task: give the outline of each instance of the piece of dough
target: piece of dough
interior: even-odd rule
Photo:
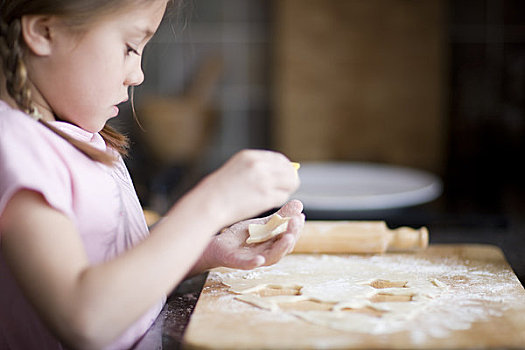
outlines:
[[[298,171],[301,165],[300,164],[300,163],[295,162],[291,162],[291,164],[294,168],[295,170],[295,174],[298,178]]]
[[[300,163],[295,162],[291,162],[292,166],[294,167],[296,171],[300,168]]]
[[[411,332],[416,342],[428,336],[445,337],[453,330],[469,329],[474,322],[482,321],[500,314],[503,300],[491,282],[496,277],[483,266],[477,268],[452,258],[435,262],[423,260],[412,254],[387,254],[378,256],[296,255],[287,256],[274,265],[247,271],[226,269],[212,272],[212,278],[216,278],[229,287],[229,291],[236,294],[235,299],[275,313],[292,315],[310,323],[342,331],[360,332],[377,335],[398,332]],[[465,277],[469,276],[470,283],[466,285],[455,282]]]
[[[264,242],[286,231],[288,226],[288,222],[291,218],[285,217],[284,218],[277,214],[274,214],[266,224],[250,224],[248,228],[249,232],[249,236],[246,242],[247,244]]]

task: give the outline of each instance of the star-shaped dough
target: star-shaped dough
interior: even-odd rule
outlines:
[[[247,244],[254,243],[258,243],[266,241],[286,231],[288,226],[289,217],[284,217],[284,218],[277,214],[274,214],[266,224],[250,224],[248,228],[249,233],[249,237],[246,241]]]

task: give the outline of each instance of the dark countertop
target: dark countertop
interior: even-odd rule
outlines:
[[[182,348],[181,343],[184,331],[188,323],[208,274],[205,273],[184,281],[177,288],[168,298],[164,307],[154,324],[150,329],[134,348],[134,350],[153,350],[158,349],[177,350]]]

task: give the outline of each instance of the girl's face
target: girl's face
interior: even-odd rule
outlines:
[[[31,79],[36,88],[36,94],[33,99],[42,112],[52,111],[61,119],[72,123],[90,132],[99,132],[108,120],[118,114],[117,104],[127,100],[129,87],[141,84],[144,78],[141,66],[141,57],[144,47],[158,27],[163,16],[167,1],[159,0],[116,14],[89,27],[85,33],[74,35],[66,25],[58,25],[50,35],[50,54],[43,57],[33,57],[28,65]]]

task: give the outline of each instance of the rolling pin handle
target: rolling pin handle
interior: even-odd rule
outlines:
[[[422,227],[418,229],[415,229],[407,227],[401,227],[396,229],[390,230],[392,234],[392,238],[388,246],[387,251],[411,251],[424,249],[428,246],[428,242],[429,238],[428,231],[426,227]]]

